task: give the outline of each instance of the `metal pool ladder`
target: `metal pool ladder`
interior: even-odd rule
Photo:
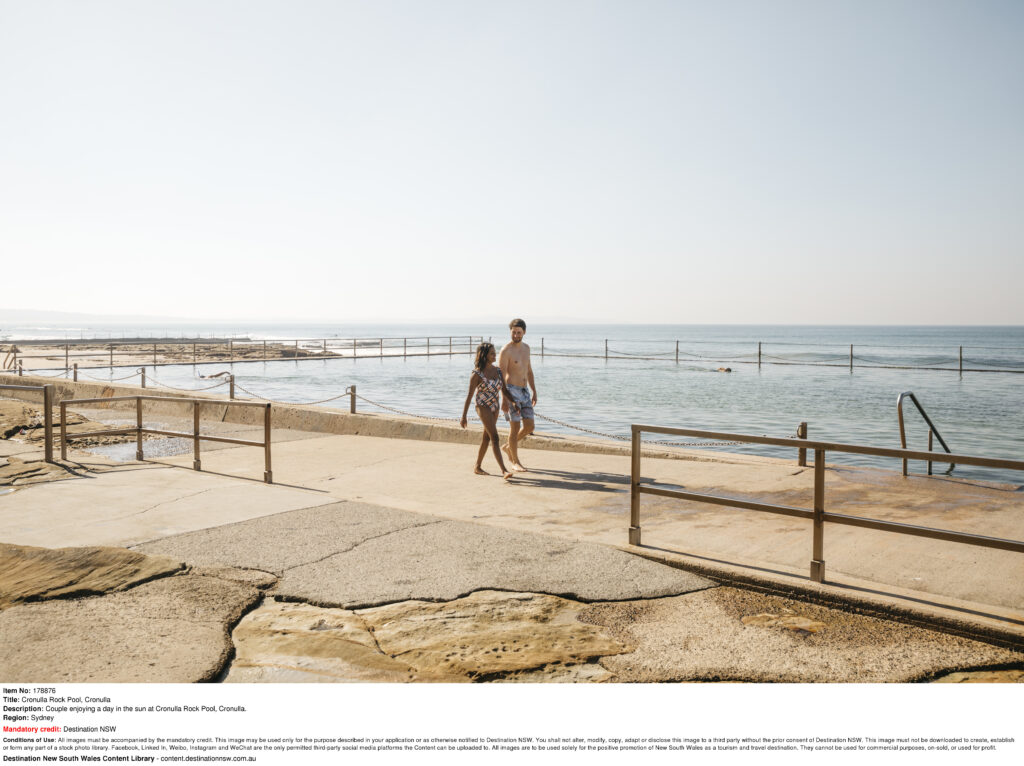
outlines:
[[[907,448],[903,409],[904,398],[909,398],[917,409],[929,427],[928,438],[928,451],[931,452],[933,447],[933,433],[947,454],[952,452],[913,392],[908,391],[899,394],[897,402],[897,411],[901,445],[903,449]],[[905,477],[908,473],[908,461],[905,457],[902,462],[902,472]],[[928,461],[928,475],[932,475],[932,461]],[[951,463],[946,473],[950,474],[955,468],[955,464]]]

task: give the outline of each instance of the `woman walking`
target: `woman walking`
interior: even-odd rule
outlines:
[[[476,411],[483,424],[484,430],[474,471],[477,475],[488,475],[481,465],[489,444],[505,480],[509,480],[513,475],[505,466],[500,448],[499,437],[496,426],[497,418],[500,407],[500,393],[504,392],[506,397],[513,402],[512,406],[519,410],[506,387],[501,372],[494,364],[497,358],[495,347],[490,343],[482,343],[477,348],[475,358],[475,367],[471,375],[468,391],[460,424],[462,428],[467,428],[467,416],[469,403],[476,393]]]

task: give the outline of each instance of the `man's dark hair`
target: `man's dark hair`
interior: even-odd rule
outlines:
[[[526,325],[525,321],[521,318],[516,318],[510,321],[509,327],[510,331],[513,328],[518,327],[522,328],[525,333],[526,329]]]

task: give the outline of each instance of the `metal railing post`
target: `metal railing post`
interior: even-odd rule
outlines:
[[[109,347],[109,356],[110,360],[111,374],[113,371],[114,361],[113,357],[114,353],[114,347],[112,343]]]
[[[929,428],[928,435],[928,452],[933,452],[933,435],[934,433],[933,429]],[[930,476],[933,472],[932,470],[933,464],[930,459],[927,464],[927,474]]]
[[[403,338],[403,358],[407,358],[407,338]]]
[[[141,461],[144,459],[143,451],[142,414],[142,397],[136,397],[136,460]]]
[[[267,341],[263,339],[263,360],[266,361],[267,359]]]
[[[758,360],[757,364],[760,369],[762,362],[762,342],[758,342]]]
[[[265,471],[264,478],[265,482],[269,484],[273,483],[272,476],[271,451],[271,403],[267,403],[264,412],[264,437],[265,459]]]
[[[73,381],[76,382],[78,381],[78,363],[74,363],[73,370]]]
[[[607,362],[608,356],[608,341],[609,340],[605,339],[604,344],[604,357]]]
[[[679,343],[678,339],[675,343],[675,363],[678,364],[679,362]]]
[[[430,354],[430,338],[431,337],[427,336],[426,341],[426,355],[429,356]]]
[[[200,415],[199,408],[201,403],[197,400],[193,400],[193,444],[194,452],[193,469],[197,471],[201,470],[200,435]]]
[[[801,422],[798,427],[797,432],[797,438],[804,440],[807,440],[808,426],[807,422]],[[807,467],[807,449],[803,447],[798,449],[798,465],[802,467]]]
[[[235,399],[235,374],[229,374],[229,399]]]
[[[322,347],[322,352],[325,357],[327,354],[327,340],[323,338]]]
[[[631,492],[630,499],[631,503],[630,524],[628,538],[629,544],[639,546],[641,542],[640,511],[640,495],[639,488],[641,461],[641,447],[640,430],[634,424],[632,428],[631,455]]]
[[[357,356],[357,342],[355,338],[353,338],[352,343],[352,348],[353,358],[355,359]]]
[[[195,365],[197,361],[197,344],[193,342],[193,365]]]
[[[379,341],[379,354],[380,358],[383,358],[383,339],[382,337]]]
[[[356,414],[356,386],[352,385],[349,390],[350,398],[350,414]]]
[[[146,378],[145,367],[139,368],[138,372],[140,373],[141,377],[141,388],[146,389]]]
[[[153,364],[155,368],[157,365],[157,345],[155,342],[153,345]]]
[[[852,374],[853,368],[853,344],[850,344],[849,361],[849,369]]]
[[[233,346],[233,339],[229,339],[229,363],[233,363],[234,359]]]
[[[543,359],[545,355],[545,340],[542,336],[541,343],[541,358]]]
[[[60,404],[60,418],[61,448],[61,461],[67,461],[67,440],[66,417],[66,404],[63,400]]]
[[[17,364],[18,377],[19,376],[20,377],[24,375],[23,366],[22,362],[19,360]]]
[[[453,337],[449,336],[449,355],[452,355],[452,338]]]
[[[810,578],[814,581],[820,583],[824,582],[825,574],[825,562],[823,556],[824,510],[824,487],[825,449],[815,448],[814,480],[813,538],[812,547],[812,560],[810,566]]]
[[[69,345],[65,343],[65,367],[66,373],[69,368]]]
[[[44,430],[44,437],[45,441],[44,450],[44,461],[48,463],[53,463],[53,433],[52,410],[54,394],[54,384],[46,384],[43,388]]]
[[[959,372],[962,376],[963,368],[963,348],[962,344],[959,348]]]

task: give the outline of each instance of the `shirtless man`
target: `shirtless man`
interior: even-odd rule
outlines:
[[[508,443],[502,448],[508,456],[513,470],[526,471],[518,457],[518,447],[521,441],[534,431],[534,412],[533,407],[537,401],[536,389],[532,367],[530,361],[530,347],[522,341],[527,326],[523,319],[517,318],[510,322],[511,341],[502,348],[499,357],[499,366],[509,393],[519,406],[519,410],[512,408],[510,400],[503,394],[502,401],[502,409],[510,423],[511,432]]]

